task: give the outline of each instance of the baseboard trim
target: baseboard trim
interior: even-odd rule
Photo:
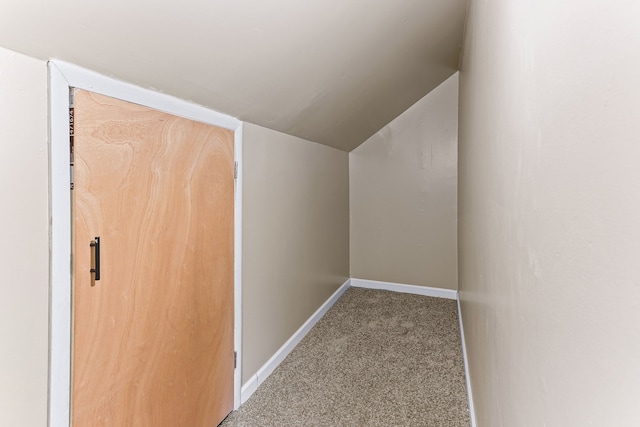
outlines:
[[[352,278],[351,281],[351,286],[372,289],[385,290],[434,297],[457,300],[457,291],[448,289],[412,285],[378,281]]]
[[[245,403],[258,388],[258,375],[254,374],[241,388],[241,405]]]
[[[351,279],[347,279],[331,296],[289,339],[241,388],[241,404],[245,403],[257,389],[269,376],[324,315],[351,285]]]
[[[476,427],[476,421],[473,397],[469,372],[469,366],[466,347],[466,343],[463,325],[461,308],[460,299],[458,293],[457,304],[458,314],[463,356],[464,364],[465,376],[467,391],[468,398],[469,414],[471,422],[471,427]]]

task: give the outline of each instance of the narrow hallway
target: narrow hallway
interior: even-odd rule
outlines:
[[[441,426],[470,426],[457,308],[454,300],[351,287],[346,292],[245,404],[226,419],[221,426],[367,426],[386,425]]]

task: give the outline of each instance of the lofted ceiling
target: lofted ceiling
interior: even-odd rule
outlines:
[[[451,75],[457,70],[467,0],[51,0],[0,0],[0,46],[45,60],[52,58],[61,59],[137,85],[173,95],[256,124],[348,151],[356,147]]]

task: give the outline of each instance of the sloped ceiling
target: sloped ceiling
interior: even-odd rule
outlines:
[[[259,125],[348,151],[357,146],[456,71],[462,38],[466,0],[62,0],[0,0],[0,46],[42,59],[58,58],[142,86],[170,94]]]

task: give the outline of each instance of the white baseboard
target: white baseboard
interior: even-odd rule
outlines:
[[[351,285],[351,278],[344,282],[331,296],[287,341],[241,388],[241,404],[247,401],[256,390],[261,383],[265,381],[268,377],[323,316]]]
[[[241,404],[244,404],[258,388],[258,375],[254,374],[241,388]]]
[[[461,308],[459,295],[458,294],[457,303],[459,321],[459,325],[461,336],[462,348],[464,364],[465,375],[467,391],[468,399],[469,410],[469,414],[471,422],[471,427],[476,427],[476,421],[474,405],[470,378],[469,371],[469,366],[467,354],[465,337],[464,332]]]
[[[457,291],[448,289],[429,287],[378,281],[351,278],[351,286],[365,288],[383,290],[413,294],[450,299],[457,299]]]

